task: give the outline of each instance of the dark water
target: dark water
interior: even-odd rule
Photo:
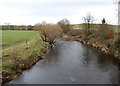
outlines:
[[[81,44],[81,43],[74,41],[60,41],[51,49],[49,49],[45,55],[45,58],[36,63],[32,68],[28,70],[23,72],[23,73],[19,78],[15,80],[10,82],[11,83],[16,84],[14,83],[21,84],[117,84],[118,82],[118,60],[116,59],[112,56],[103,54],[99,51],[95,49],[91,48]]]

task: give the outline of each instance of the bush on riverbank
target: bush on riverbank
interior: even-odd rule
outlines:
[[[63,20],[60,20],[57,24],[62,28],[63,32],[63,33],[67,34],[66,33],[71,30],[70,21],[66,19],[61,19]]]
[[[108,28],[106,29],[105,29],[106,32],[105,33],[103,32],[104,30],[102,29],[101,28],[101,24],[97,25],[94,25],[91,29],[91,34],[88,36],[84,35],[87,33],[85,33],[85,29],[73,30],[72,30],[67,34],[68,36],[68,38],[82,42],[84,44],[90,45],[94,47],[99,49],[104,52],[107,53],[115,55],[117,51],[116,47],[115,49],[115,44],[114,44],[116,40],[117,36],[117,30],[116,32],[117,27],[115,26],[109,25],[105,26]],[[100,31],[101,29],[101,32]]]
[[[52,44],[53,43],[55,39],[59,38],[62,34],[63,31],[61,27],[57,24],[48,24],[45,22],[40,23],[42,24],[36,24],[34,28],[34,30],[35,30],[39,31],[40,35],[40,37],[41,37],[43,41],[48,42],[50,43],[48,44]]]

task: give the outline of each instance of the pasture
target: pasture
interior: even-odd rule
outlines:
[[[29,59],[29,57],[34,56],[32,57],[37,56],[38,56],[42,54],[42,49],[43,49],[49,45],[47,43],[42,41],[38,33],[38,31],[19,31],[21,30],[12,31],[8,30],[10,31],[2,31],[2,43],[3,43],[2,45],[3,47],[1,51],[2,51],[2,69],[3,71],[14,72],[16,72],[11,69],[16,63],[16,61],[23,62]],[[28,42],[26,45],[26,40],[28,40]],[[6,45],[8,46],[3,46]]]
[[[84,28],[84,24],[73,24],[72,27],[72,29],[83,29]]]
[[[30,41],[32,38],[34,36],[39,32],[35,31],[19,31],[15,30],[17,31],[13,30],[14,31],[10,30],[6,30],[8,31],[2,31],[2,47],[3,49],[13,46],[18,45],[27,41]]]

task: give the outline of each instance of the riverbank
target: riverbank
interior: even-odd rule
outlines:
[[[78,41],[82,43],[83,44],[91,46],[98,49],[107,54],[110,54],[115,56],[116,57],[120,57],[120,55],[114,47],[114,40],[113,42],[114,38],[107,39],[102,41],[100,40],[99,39],[95,34],[92,34],[87,37],[84,35],[84,31],[82,30],[72,30],[68,33],[66,33],[68,34],[63,37],[65,39]]]
[[[43,56],[44,54],[50,47],[49,43],[45,42],[44,42],[39,38],[39,34],[35,36],[29,44],[29,42],[26,44],[22,46],[17,46],[12,49],[7,50],[2,52],[2,84],[6,83],[12,80],[17,78],[21,75],[23,71],[28,69],[32,67],[35,63],[41,59],[43,59]]]
[[[98,50],[91,47],[89,47],[80,43],[81,42],[73,41],[69,41],[61,40],[57,42],[56,42],[54,47],[49,49],[47,52],[44,57],[45,57],[44,60],[37,62],[33,67],[26,71],[24,71],[24,74],[23,74],[18,78],[9,83],[10,84],[17,84],[15,83],[22,84],[118,84],[118,66],[119,60],[113,57],[113,55],[104,54]]]

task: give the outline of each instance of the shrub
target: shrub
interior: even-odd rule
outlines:
[[[107,39],[115,37],[114,36],[114,32],[113,31],[109,31],[106,37]]]
[[[63,19],[58,22],[58,23],[63,30],[63,33],[67,33],[71,28],[69,20],[65,19]]]
[[[115,28],[113,26],[109,25],[105,22],[105,18],[103,18],[101,26],[100,24],[97,30],[99,30],[97,32],[99,33],[97,33],[99,37],[99,39],[102,41],[100,42],[104,42],[104,40],[114,38],[115,30]]]
[[[115,40],[114,44],[114,48],[120,53],[120,34],[118,33]]]
[[[36,24],[34,28],[34,29],[38,30],[43,41],[48,41],[51,45],[54,41],[54,40],[61,36],[63,31],[59,25],[57,24],[48,24],[44,22],[41,23],[43,24]]]
[[[47,32],[46,25],[47,25],[45,21],[44,20],[41,24],[39,23],[35,25],[33,29],[37,31],[39,31],[40,37],[41,35],[42,40],[46,42],[47,41],[47,37],[46,30]]]

